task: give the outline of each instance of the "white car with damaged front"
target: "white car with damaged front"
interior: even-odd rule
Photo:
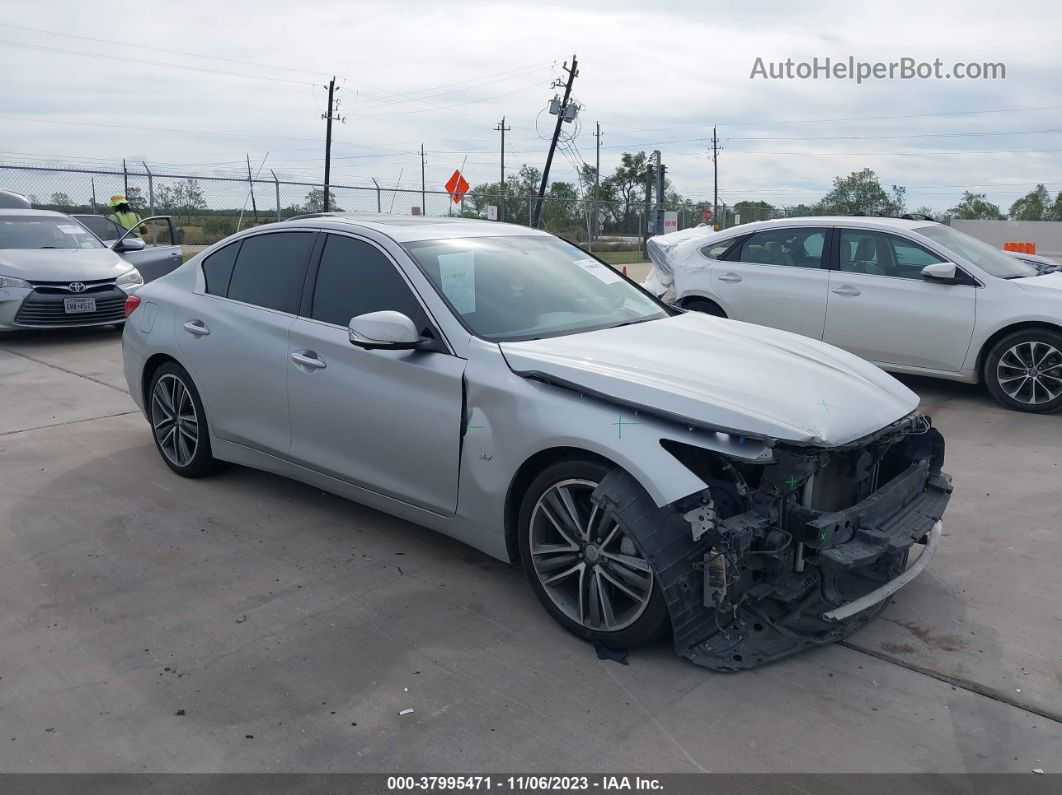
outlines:
[[[840,347],[893,372],[931,376],[970,383],[984,382],[993,397],[1009,409],[1045,413],[1062,408],[1062,272],[1047,272],[946,225],[917,219],[823,216],[752,223],[717,232],[700,227],[651,239],[648,246],[654,265],[645,287],[687,309],[792,331]]]

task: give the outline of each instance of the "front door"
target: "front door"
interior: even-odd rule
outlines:
[[[941,257],[915,242],[891,233],[850,228],[839,228],[838,269],[831,272],[824,340],[878,364],[957,372],[964,362],[974,328],[977,287],[967,284],[942,284],[923,279],[921,269],[927,265],[943,262]]]
[[[396,264],[375,244],[348,235],[328,234],[322,252],[314,286],[312,303],[290,327],[288,351],[288,391],[292,430],[291,458],[302,465],[442,515],[455,513],[457,501],[465,360],[446,352],[422,350],[398,351],[362,349],[349,342],[347,326],[352,316],[389,309],[408,315],[421,330],[431,327],[430,319]]]
[[[759,231],[748,237],[737,250],[730,253],[727,261],[719,261],[712,269],[711,283],[713,292],[730,318],[786,330],[817,339],[821,339],[826,309],[829,273],[826,269],[828,229],[817,227],[794,227]]]

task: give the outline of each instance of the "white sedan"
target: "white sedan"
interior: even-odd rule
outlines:
[[[711,234],[704,226],[651,239],[648,246],[655,265],[645,285],[660,296],[673,290],[675,303],[683,308],[787,330],[830,343],[858,355],[887,370],[973,383],[983,381],[994,398],[1006,407],[1022,411],[1049,412],[1062,408],[1062,272],[1044,272],[1004,252],[941,223],[895,218],[825,216],[757,222]]]

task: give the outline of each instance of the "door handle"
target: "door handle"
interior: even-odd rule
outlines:
[[[718,276],[718,280],[720,281],[737,283],[742,281],[742,277],[734,272],[729,272]]]
[[[844,296],[858,296],[862,293],[860,290],[849,285],[844,285],[832,290],[833,293]]]
[[[291,353],[291,358],[295,363],[307,368],[314,369],[322,369],[327,366],[325,362],[317,357],[312,351],[298,351]]]
[[[184,322],[183,326],[186,331],[197,337],[205,336],[210,334],[209,329],[199,320]]]

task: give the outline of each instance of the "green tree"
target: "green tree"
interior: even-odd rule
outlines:
[[[777,214],[777,209],[772,205],[764,201],[750,201],[746,200],[735,203],[732,208],[733,212],[736,216],[740,216],[741,223],[746,223],[771,219]]]
[[[897,216],[905,213],[905,187],[893,185],[888,193],[881,185],[876,174],[872,169],[864,168],[845,177],[836,177],[833,182],[833,187],[819,203],[816,208],[819,212],[832,213],[836,212],[892,215]]]
[[[1046,216],[1053,210],[1049,193],[1041,182],[1032,191],[1017,200],[1011,205],[1008,214],[1011,220],[1032,221],[1049,220]]]
[[[324,195],[323,188],[311,188],[306,195],[304,203],[300,209],[301,212],[310,213],[314,213],[323,212],[324,202]],[[342,208],[338,206],[334,192],[329,189],[329,212],[343,212]]]
[[[127,190],[125,195],[130,207],[134,212],[141,213],[146,210],[148,206],[142,191],[139,187],[132,187]]]
[[[73,203],[69,195],[64,192],[54,192],[51,196],[49,204],[59,207],[68,208],[73,207]]]
[[[952,217],[963,220],[1003,220],[1004,216],[999,207],[995,204],[988,201],[985,193],[973,193],[969,191],[965,191],[960,202],[947,210],[947,214]]]

